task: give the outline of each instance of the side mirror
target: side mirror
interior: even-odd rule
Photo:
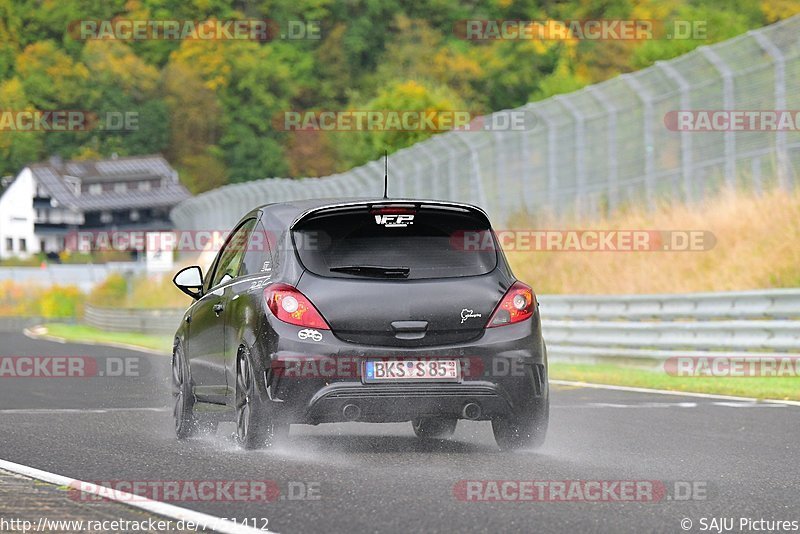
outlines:
[[[195,299],[199,299],[203,294],[203,288],[202,271],[200,267],[196,266],[190,266],[179,271],[174,277],[173,282],[181,291]]]

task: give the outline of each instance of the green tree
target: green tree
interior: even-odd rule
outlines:
[[[377,111],[392,111],[431,112],[440,111],[449,112],[466,110],[465,104],[448,88],[440,86],[426,86],[414,81],[393,83],[380,90],[377,96],[362,106],[357,107],[358,110]],[[362,132],[345,131],[330,133],[338,150],[343,169],[363,164],[380,156],[386,148],[390,153],[425,139],[438,132],[422,128],[410,131],[401,131],[390,129]]]
[[[0,129],[0,175],[10,174],[14,175],[27,164],[35,161],[41,157],[42,153],[44,132],[36,131],[29,132]],[[35,110],[26,96],[23,85],[18,78],[13,78],[0,83],[0,110],[12,113],[25,110],[30,111]]]

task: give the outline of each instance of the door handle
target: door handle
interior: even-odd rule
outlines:
[[[222,313],[224,309],[224,305],[220,303],[213,305],[213,310],[217,317]]]

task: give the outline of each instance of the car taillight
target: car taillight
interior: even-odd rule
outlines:
[[[268,307],[279,320],[294,325],[318,329],[330,330],[330,328],[320,313],[308,299],[297,289],[287,284],[273,284],[265,288],[264,295]]]
[[[526,320],[532,316],[535,308],[535,297],[531,288],[521,282],[515,282],[504,296],[493,313],[487,327],[488,328],[517,323]]]

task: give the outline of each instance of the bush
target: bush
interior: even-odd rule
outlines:
[[[13,316],[17,317],[32,316],[51,318],[75,318],[82,314],[85,296],[76,286],[54,286],[47,288],[22,284],[17,284],[10,280],[0,281],[0,316]]]
[[[126,278],[119,274],[113,273],[103,282],[96,286],[89,295],[88,302],[93,305],[103,307],[125,307],[128,293],[128,283]]]
[[[74,318],[82,315],[83,307],[85,296],[76,286],[52,286],[41,294],[38,300],[39,315],[46,318]]]

